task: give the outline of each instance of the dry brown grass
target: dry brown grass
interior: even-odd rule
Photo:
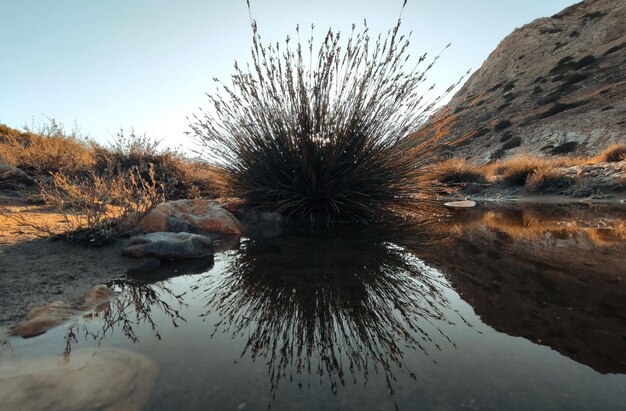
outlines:
[[[94,154],[89,145],[80,140],[75,133],[65,133],[62,127],[53,122],[54,126],[47,129],[46,134],[37,134],[30,132],[19,132],[4,125],[0,125],[0,158],[9,163],[28,172],[41,175],[62,170],[71,173],[80,173],[86,171],[95,164]]]
[[[538,157],[525,154],[521,154],[504,160],[499,160],[483,167],[489,181],[500,181],[509,186],[522,186],[526,184],[527,180],[531,175],[536,173],[544,175],[554,172],[557,168],[566,167],[582,164],[586,164],[588,160],[583,158],[567,157],[563,156],[555,157]]]
[[[594,159],[597,162],[617,162],[626,160],[626,143],[617,143],[619,144],[614,144],[608,147],[596,156]]]
[[[23,219],[24,224],[36,228],[42,233],[87,246],[98,246],[108,243],[133,231],[140,220],[163,200],[163,188],[154,176],[154,168],[151,168],[148,178],[144,178],[139,169],[135,168],[121,173],[112,166],[107,173],[99,174],[92,170],[88,174],[80,176],[69,176],[63,172],[52,173],[52,180],[39,180],[40,191],[45,202],[58,211],[62,218],[62,230],[44,225],[38,226],[21,214],[16,217]]]
[[[433,171],[433,177],[446,184],[453,183],[486,183],[486,177],[482,166],[472,163],[460,158],[451,158],[437,165]]]
[[[501,184],[505,186],[524,186],[533,191],[555,191],[562,188],[567,188],[576,182],[576,178],[564,176],[558,169],[569,167],[596,163],[619,151],[619,147],[612,146],[600,155],[591,157],[571,157],[567,156],[549,157],[539,157],[526,154],[520,154],[510,158],[487,164],[480,164],[472,163],[463,159],[450,159],[434,166],[431,175],[432,179],[446,184],[453,183],[461,183],[484,182],[495,184]]]
[[[536,170],[526,178],[525,185],[530,191],[541,193],[554,192],[566,189],[577,183],[577,178],[567,175],[565,175],[553,168],[541,168]]]
[[[91,175],[104,176],[112,169],[123,176],[134,170],[139,171],[143,179],[149,179],[152,171],[158,184],[164,187],[167,199],[215,197],[225,194],[227,184],[222,169],[202,161],[188,158],[178,152],[169,149],[159,150],[159,141],[135,133],[125,134],[121,130],[110,146],[104,146],[82,137],[78,131],[66,131],[61,124],[51,119],[48,123],[40,126],[37,132],[29,131],[21,132],[0,123],[0,159],[25,171],[36,179],[49,179],[52,173],[62,173],[68,176],[86,176]]]

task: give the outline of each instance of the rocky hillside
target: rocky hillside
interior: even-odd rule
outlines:
[[[448,113],[454,113],[459,117],[451,130],[451,137],[469,136],[456,150],[455,154],[483,162],[521,152],[548,155],[567,154],[594,154],[610,144],[626,141],[626,3],[622,0],[588,0],[568,7],[552,17],[540,18],[514,31],[499,44],[479,70],[473,74],[447,105]]]

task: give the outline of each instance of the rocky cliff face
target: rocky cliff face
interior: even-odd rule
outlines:
[[[519,152],[550,155],[565,154],[594,154],[612,143],[626,142],[626,5],[623,0],[588,0],[569,7],[551,17],[538,19],[514,31],[499,44],[479,70],[473,74],[447,105],[448,113],[454,113],[459,117],[451,130],[452,138],[470,135],[456,150],[455,155],[481,161],[492,160]]]

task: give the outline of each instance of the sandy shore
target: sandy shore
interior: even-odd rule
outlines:
[[[63,216],[41,206],[23,205],[1,205],[0,220],[0,326],[12,325],[21,320],[30,308],[56,300],[60,300],[73,304],[79,304],[94,285],[124,276],[127,270],[144,264],[136,260],[122,257],[121,250],[126,242],[122,239],[113,245],[97,248],[87,248],[38,237],[41,233],[31,226],[24,224],[23,216],[28,222],[41,225],[46,224],[53,229],[61,229]]]

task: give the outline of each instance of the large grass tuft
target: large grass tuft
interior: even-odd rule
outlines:
[[[392,215],[390,210],[413,209],[421,204],[419,197],[431,189],[420,181],[423,166],[433,161],[439,148],[435,143],[440,136],[424,140],[410,134],[426,119],[442,96],[435,97],[423,92],[426,78],[437,57],[427,62],[425,54],[416,62],[409,57],[409,38],[399,34],[399,20],[385,37],[371,38],[366,24],[360,33],[354,29],[345,43],[340,33],[329,30],[317,50],[312,27],[310,36],[304,46],[300,40],[294,45],[288,36],[284,44],[264,45],[253,20],[252,62],[244,68],[236,63],[231,87],[223,84],[216,94],[209,96],[210,108],[193,116],[190,127],[204,146],[210,159],[223,165],[234,195],[244,199],[252,206],[278,211],[295,219],[316,222],[343,221],[381,221]]]

